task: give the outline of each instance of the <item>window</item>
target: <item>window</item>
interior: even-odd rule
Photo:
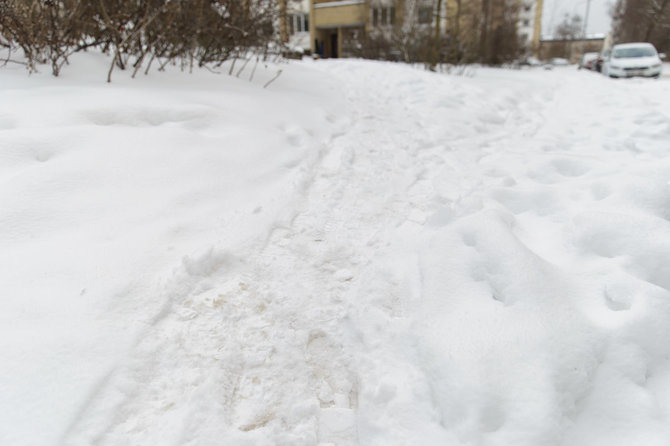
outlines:
[[[289,16],[288,23],[289,33],[292,34],[309,31],[309,14],[294,14]]]
[[[432,21],[433,10],[432,7],[420,7],[418,13],[418,20],[419,24],[430,24]]]
[[[656,55],[656,52],[654,48],[645,46],[636,46],[638,47],[616,48],[612,53],[612,58],[631,58],[648,57],[652,57]]]
[[[371,7],[372,21],[372,26],[376,27],[378,26],[395,25],[395,7]]]

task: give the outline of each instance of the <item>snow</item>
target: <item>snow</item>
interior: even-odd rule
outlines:
[[[17,66],[0,69],[0,373],[0,445],[232,444],[239,445],[667,445],[670,440],[670,150],[669,80],[614,80],[570,68],[546,70],[475,69],[464,76],[428,73],[405,65],[348,60],[309,60],[259,69],[250,83],[250,67],[239,78],[199,71],[190,75],[174,69],[132,79],[118,71],[112,84],[104,84],[106,58],[89,54],[75,59],[57,80],[45,73],[28,76]],[[282,76],[264,89],[280,68]]]

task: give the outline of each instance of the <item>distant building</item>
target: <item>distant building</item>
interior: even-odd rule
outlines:
[[[600,35],[588,37],[584,39],[543,39],[540,44],[540,48],[539,55],[540,59],[545,60],[558,57],[567,59],[572,63],[578,63],[583,53],[591,52],[601,52],[605,47],[606,37]]]
[[[517,26],[518,33],[523,45],[530,50],[534,56],[538,56],[539,52],[542,30],[541,26],[543,9],[543,0],[521,0],[519,4],[519,14]]]
[[[465,29],[473,19],[472,13],[459,16],[460,23],[456,23],[458,0],[443,0],[440,11],[436,11],[436,2],[432,0],[300,0],[287,3],[285,24],[282,25],[288,42],[293,46],[308,49],[325,57],[345,57],[351,55],[354,49],[367,34],[391,34],[394,29],[412,27],[419,30],[431,30],[435,25],[436,17],[440,17],[440,35],[447,35],[455,29]],[[517,2],[515,21],[522,44],[534,55],[538,55],[540,44],[543,0],[510,0]],[[462,10],[481,11],[482,0],[460,0]],[[489,0],[493,10],[501,5],[500,0]],[[509,18],[494,18],[494,20],[508,20]]]
[[[310,38],[310,0],[303,0],[295,1],[290,1],[287,7],[286,28],[287,40],[290,46],[295,49],[300,49],[307,51],[311,49]]]
[[[328,58],[346,56],[349,45],[355,43],[371,26],[370,16],[372,9],[369,0],[310,0],[310,41],[311,51]],[[396,10],[392,11],[391,18],[388,10],[384,10],[384,21],[395,21]]]

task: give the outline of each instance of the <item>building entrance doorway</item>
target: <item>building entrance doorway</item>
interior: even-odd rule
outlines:
[[[328,57],[337,58],[339,57],[338,38],[338,33],[336,32],[330,34],[330,56],[326,56]]]
[[[340,43],[340,32],[338,28],[326,28],[318,30],[315,41],[316,52],[323,58],[337,58],[341,56]]]

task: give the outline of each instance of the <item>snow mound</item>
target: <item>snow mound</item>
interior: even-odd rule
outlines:
[[[575,71],[477,69],[470,78],[430,73],[399,64],[357,61],[304,61],[260,70],[253,81],[198,71],[192,75],[171,71],[131,80],[118,73],[113,84],[105,85],[99,75],[104,59],[84,54],[58,80],[5,67],[0,85],[0,343],[0,444],[33,445],[195,444],[352,446],[427,445],[667,445],[670,441],[670,175],[667,141],[670,118],[664,108],[670,99],[667,80],[619,82]],[[262,87],[280,68],[283,74],[267,88]]]

